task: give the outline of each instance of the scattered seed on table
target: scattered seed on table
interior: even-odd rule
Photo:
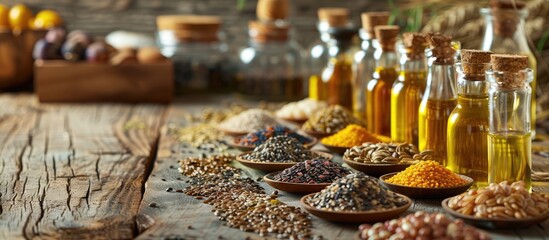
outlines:
[[[153,208],[158,206],[158,204],[154,202],[153,202],[149,204],[149,207],[153,207]]]

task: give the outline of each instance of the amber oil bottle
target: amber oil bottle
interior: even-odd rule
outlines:
[[[370,132],[387,136],[391,135],[390,131],[391,113],[391,89],[398,76],[398,62],[397,55],[395,50],[396,46],[396,40],[399,30],[398,26],[383,25],[375,27],[376,38],[379,44],[379,48],[375,53],[376,65],[376,69],[374,73],[373,78],[367,85],[366,94],[366,110],[367,128]]]
[[[447,167],[456,173],[466,175],[474,179],[477,187],[483,187],[487,186],[488,178],[488,151],[487,142],[489,122],[488,111],[488,84],[485,80],[485,71],[489,69],[491,51],[486,51],[463,49],[461,52],[461,63],[456,63],[456,68],[458,75],[457,90],[458,94],[457,105],[451,114],[448,121],[447,150],[447,159],[448,163]]]
[[[456,84],[455,77],[454,59],[456,51],[451,45],[451,37],[446,35],[438,34],[427,34],[426,39],[430,46],[426,52],[428,59],[428,64],[429,68],[428,73],[426,90],[420,104],[418,118],[418,128],[419,132],[418,141],[420,151],[427,150],[433,150],[435,159],[440,163],[445,166],[447,165],[447,128],[449,115],[456,106],[457,100],[455,89]]]
[[[401,70],[398,79],[394,82],[391,93],[391,137],[394,142],[405,142],[412,143],[417,146],[418,142],[418,111],[420,103],[426,87],[426,71],[427,73],[426,61],[424,52],[427,45],[424,35],[419,33],[412,33],[408,32],[403,34],[403,45],[400,46],[401,60],[400,58]]]

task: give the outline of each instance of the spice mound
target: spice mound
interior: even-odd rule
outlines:
[[[377,179],[366,175],[362,173],[353,173],[337,180],[320,192],[308,199],[308,203],[312,206],[323,210],[346,211],[379,211],[393,209],[407,204],[407,200],[395,193],[384,188]]]
[[[275,136],[286,135],[296,139],[303,144],[306,144],[312,142],[312,139],[299,134],[288,128],[284,126],[280,125],[274,126],[269,126],[263,129],[253,132],[249,133],[245,136],[240,138],[235,138],[235,143],[240,144],[246,146],[252,146],[256,147],[264,143],[268,139]]]
[[[389,183],[413,187],[434,188],[446,188],[464,185],[466,181],[456,174],[441,165],[437,162],[430,160],[425,161],[421,161],[409,167],[386,180]]]
[[[362,239],[472,239],[485,240],[490,239],[490,236],[474,227],[466,224],[461,220],[453,220],[441,213],[428,213],[419,211],[397,219],[389,220],[383,223],[380,222],[373,225],[363,224],[359,226],[359,238]]]
[[[219,124],[220,128],[227,131],[238,132],[251,132],[265,127],[269,125],[277,125],[277,121],[275,120],[271,113],[265,110],[259,109],[249,109],[237,115],[231,117],[225,120]]]
[[[314,99],[307,98],[296,102],[292,102],[285,105],[279,110],[276,112],[276,116],[280,118],[286,119],[297,120],[307,120],[312,114],[321,110],[324,108],[328,107],[327,103],[323,101],[314,100]]]
[[[322,139],[321,142],[326,145],[340,147],[346,147],[348,148],[359,145],[366,142],[390,142],[391,140],[390,138],[385,136],[374,134],[369,132],[364,128],[359,125],[355,124],[349,124],[345,128],[330,136]]]
[[[281,135],[270,138],[264,143],[255,148],[252,152],[243,156],[243,158],[249,160],[257,162],[276,162],[280,163],[287,162],[300,162],[317,158],[323,158],[320,155],[305,148],[299,141],[294,138],[285,135]]]
[[[498,184],[492,183],[488,187],[469,191],[460,195],[451,198],[448,202],[448,206],[452,209],[462,214],[473,216],[479,218],[502,219],[518,219],[531,218],[544,215],[549,213],[549,194],[535,192],[531,193],[525,188],[525,184],[521,181],[510,183],[505,181]]]
[[[420,152],[415,145],[407,143],[374,143],[368,142],[363,144],[360,146],[356,146],[346,150],[344,157],[349,160],[369,164],[414,164],[421,160],[429,160],[433,159],[432,152],[431,150],[427,150]]]
[[[338,164],[325,160],[316,159],[312,160],[307,160],[303,162],[298,163],[290,168],[286,169],[278,174],[274,176],[274,180],[279,181],[293,183],[306,183],[310,184],[323,183],[330,183],[337,179],[345,176],[351,172],[348,169],[344,168]]]
[[[312,115],[310,119],[304,123],[303,130],[310,131],[331,134],[333,134],[351,124],[360,124],[360,121],[353,116],[350,112],[341,106],[335,105],[324,109]]]

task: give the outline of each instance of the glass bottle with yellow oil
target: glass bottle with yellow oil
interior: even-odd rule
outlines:
[[[488,113],[488,84],[485,80],[485,71],[489,69],[491,52],[487,51],[463,49],[461,52],[461,63],[456,63],[456,69],[458,74],[457,89],[458,95],[456,108],[452,112],[448,120],[447,145],[447,167],[456,173],[466,175],[474,179],[477,187],[483,187],[487,185],[488,179],[488,152],[487,141],[489,120]]]
[[[495,0],[491,1],[492,5],[491,8],[483,8],[479,11],[484,16],[486,27],[481,49],[491,51],[497,54],[518,54],[528,56],[528,65],[534,72],[534,79],[529,83],[532,90],[531,109],[531,122],[532,138],[535,138],[536,100],[536,88],[537,82],[536,78],[537,68],[537,63],[536,58],[529,46],[525,29],[525,21],[529,14],[523,1],[513,1],[514,4],[507,3],[508,1]]]
[[[491,57],[492,70],[486,71],[486,77],[490,84],[489,95],[489,123],[488,146],[488,179],[489,183],[498,183],[502,181],[517,181],[521,180],[525,182],[528,189],[531,189],[531,168],[532,164],[531,147],[531,138],[530,109],[532,89],[529,84],[533,79],[533,70],[528,68],[528,57],[521,55],[493,54]]]
[[[309,98],[320,100],[327,100],[327,89],[324,85],[320,76],[329,59],[328,47],[328,43],[330,40],[330,35],[327,31],[331,28],[344,27],[348,27],[349,23],[348,19],[349,15],[349,9],[343,8],[318,8],[318,19],[317,28],[320,35],[320,38],[312,44],[308,51],[307,62],[308,73],[309,75],[308,86]]]
[[[393,141],[400,142],[405,142],[412,143],[417,146],[418,142],[418,109],[426,87],[426,71],[427,73],[426,61],[424,52],[427,44],[424,35],[419,33],[412,33],[408,32],[403,34],[403,43],[400,47],[401,59],[400,58],[401,68],[398,79],[394,83],[391,92],[391,137]]]
[[[379,45],[375,38],[374,27],[380,25],[384,25],[388,24],[388,20],[390,15],[389,12],[369,12],[361,14],[362,23],[362,27],[359,31],[359,35],[362,40],[361,46],[361,50],[355,54],[354,61],[355,69],[356,73],[353,79],[353,114],[358,118],[366,122],[366,87],[368,83],[372,78],[375,71],[375,63],[374,54]]]
[[[329,56],[328,62],[321,74],[322,86],[322,92],[326,92],[326,97],[325,101],[333,105],[340,105],[350,110],[352,109],[352,90],[353,68],[353,63],[352,38],[357,34],[357,29],[349,28],[330,28],[328,31],[331,36],[331,40],[328,42]]]
[[[376,67],[372,80],[368,82],[366,90],[366,110],[367,128],[370,132],[387,136],[391,135],[391,129],[390,125],[391,119],[391,89],[398,76],[398,62],[397,55],[395,50],[396,46],[396,40],[399,30],[399,26],[381,25],[374,28],[379,47],[375,53]]]
[[[421,151],[429,149],[434,151],[434,159],[446,167],[447,147],[447,128],[449,115],[456,106],[457,100],[455,89],[456,84],[455,77],[454,59],[456,51],[451,45],[451,37],[449,36],[436,33],[437,34],[427,34],[426,39],[430,46],[426,52],[428,59],[428,64],[429,68],[428,73],[426,90],[420,104],[418,116],[418,136],[419,150]]]

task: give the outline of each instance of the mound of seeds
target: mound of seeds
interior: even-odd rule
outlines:
[[[441,213],[428,213],[419,211],[397,219],[390,220],[383,223],[380,222],[373,225],[363,224],[359,226],[359,239],[366,239],[447,239],[468,239],[485,240],[490,239],[490,236],[472,226],[466,224],[461,220],[453,220]]]
[[[305,239],[310,236],[310,231],[311,223],[307,213],[303,212],[300,208],[287,205],[279,201],[276,195],[272,195],[260,194],[252,192],[240,192],[226,191],[206,200],[205,203],[213,205],[215,214],[221,220],[227,221],[229,227],[238,228],[243,231],[253,232],[257,233],[261,236],[265,236],[270,233],[276,234],[276,238]]]
[[[218,155],[202,158],[194,157],[190,157],[183,159],[179,161],[180,166],[179,170],[181,174],[190,177],[199,177],[208,175],[212,175],[221,174],[228,171],[232,171],[236,173],[240,173],[240,169],[235,168],[229,165],[233,159],[234,161],[234,156],[225,154],[226,155]]]
[[[305,148],[299,141],[294,138],[284,135],[276,136],[269,139],[264,143],[257,147],[250,153],[243,156],[244,159],[250,160],[258,162],[300,162],[317,158],[323,158],[320,155]]]
[[[180,142],[189,144],[190,146],[205,150],[216,150],[221,152],[227,149],[227,145],[224,140],[225,135],[216,128],[216,124],[210,123],[201,123],[179,128],[170,125],[168,130],[170,134],[176,138]]]
[[[320,111],[316,113],[312,116],[305,122],[303,126],[303,130],[324,133],[333,134],[340,130],[345,128],[348,124],[360,124],[360,121],[353,116],[350,112],[343,107],[338,105],[333,105]]]
[[[390,142],[391,138],[385,136],[374,134],[369,132],[363,127],[359,125],[355,124],[350,124],[343,129],[339,131],[333,135],[326,137],[321,140],[321,143],[327,145],[341,147],[351,147],[360,145],[366,142]]]
[[[346,211],[376,211],[393,209],[407,204],[407,200],[393,192],[386,189],[381,185],[377,179],[366,175],[362,173],[353,173],[337,180],[320,192],[315,194],[313,197],[308,199],[308,203],[312,206],[323,210]]]
[[[315,159],[313,160],[308,160],[299,163],[285,170],[274,176],[274,180],[278,181],[294,183],[307,183],[311,184],[320,183],[330,183],[337,179],[342,177],[350,173],[349,169],[344,168],[338,164],[325,160]]]
[[[249,133],[245,136],[240,138],[235,138],[235,143],[240,144],[247,146],[252,146],[256,147],[264,143],[268,139],[275,136],[286,135],[296,139],[303,144],[311,143],[312,139],[299,134],[292,130],[284,126],[280,125],[274,126],[269,126],[263,129],[253,132]]]
[[[492,183],[488,187],[476,190],[472,190],[452,198],[448,202],[448,206],[459,213],[480,218],[503,219],[518,219],[531,218],[543,215],[549,213],[549,194],[535,192],[531,193],[526,189],[523,181],[509,183],[505,181],[498,184]]]
[[[374,143],[368,142],[363,144],[360,146],[356,146],[346,150],[344,156],[346,159],[358,162],[370,164],[412,164],[417,162],[420,160],[433,160],[433,151],[427,150],[419,152],[415,145],[407,143]]]
[[[270,125],[277,125],[277,121],[276,121],[271,113],[265,110],[259,109],[249,109],[237,115],[231,117],[225,120],[219,124],[219,127],[224,130],[235,132],[252,132]]]
[[[444,188],[460,186],[467,182],[459,176],[437,162],[430,160],[421,161],[408,167],[403,171],[400,172],[385,181],[390,183],[412,187],[435,188]]]

